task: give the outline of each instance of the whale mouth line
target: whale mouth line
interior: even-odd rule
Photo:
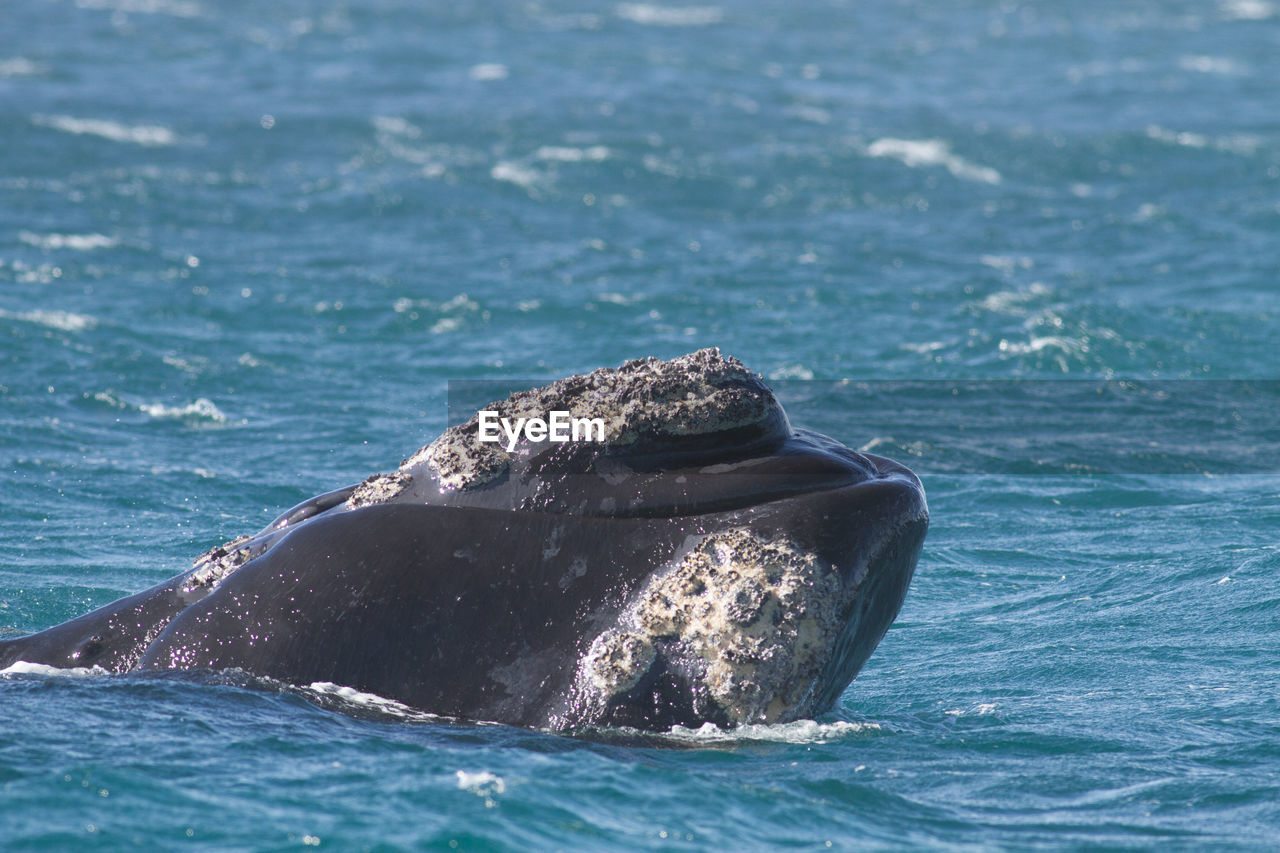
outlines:
[[[758,482],[750,484],[754,491],[744,489],[742,494],[734,494],[708,500],[693,498],[686,502],[647,503],[634,507],[594,508],[571,512],[550,508],[543,510],[532,509],[523,511],[542,512],[551,515],[576,515],[584,517],[655,519],[693,518],[705,515],[761,508],[794,499],[825,493],[895,482],[899,479],[891,474],[868,479],[859,479],[849,476],[824,478],[816,482],[787,484],[772,490],[766,490]]]

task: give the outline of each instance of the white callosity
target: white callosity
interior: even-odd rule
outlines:
[[[784,722],[809,714],[822,671],[839,631],[840,582],[832,567],[787,540],[766,541],[744,528],[703,537],[672,570],[658,575],[640,592],[623,618],[624,630],[609,630],[596,639],[581,665],[580,685],[605,702],[636,686],[654,661],[656,648],[703,663],[692,671],[733,723]]]
[[[194,571],[186,578],[185,589],[192,590],[202,587],[214,587],[250,559],[251,550],[247,545],[253,537],[242,535],[235,539],[209,550],[195,559],[193,563]]]
[[[567,412],[571,418],[603,419],[604,439],[597,447],[631,445],[643,436],[668,437],[704,435],[761,423],[776,415],[777,402],[758,377],[735,358],[722,356],[717,348],[708,348],[668,361],[650,358],[629,361],[615,369],[600,369],[588,374],[567,377],[540,388],[518,393],[484,408],[514,422],[517,418],[549,418],[552,411]],[[478,416],[446,430],[441,436],[403,462],[399,470],[404,473],[425,462],[446,489],[465,489],[490,481],[505,472],[511,457],[498,443],[479,441]]]
[[[347,505],[353,509],[385,502],[397,496],[407,488],[412,478],[407,474],[400,471],[376,474],[369,477],[358,486],[347,500]]]
[[[654,662],[656,652],[649,637],[630,631],[607,631],[596,638],[584,660],[583,671],[592,689],[603,695],[612,696],[623,693],[635,687]]]

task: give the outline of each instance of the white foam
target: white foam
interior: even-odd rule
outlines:
[[[892,436],[876,436],[857,449],[861,452],[870,452],[881,446],[894,444],[896,441]]]
[[[474,312],[479,309],[479,305],[475,300],[471,299],[467,293],[461,292],[452,297],[448,300],[440,304],[440,310],[445,311],[450,311],[461,310]]]
[[[109,248],[118,245],[119,240],[98,233],[82,234],[62,234],[58,233],[40,234],[28,231],[20,231],[18,237],[24,243],[44,249],[61,249],[65,248],[80,251],[84,251],[100,248]]]
[[[402,117],[394,116],[374,116],[373,121],[375,129],[380,132],[407,136],[417,138],[421,133],[420,129]]]
[[[675,27],[680,26],[704,26],[720,23],[724,18],[724,11],[718,7],[674,7],[643,3],[623,3],[616,6],[615,13],[619,18],[646,25]]]
[[[491,168],[490,176],[495,180],[510,182],[527,190],[535,188],[537,184],[541,182],[543,176],[538,171],[511,161],[500,161]]]
[[[1267,0],[1224,0],[1219,5],[1224,17],[1230,20],[1262,20],[1272,17],[1276,12],[1275,5]]]
[[[598,145],[585,148],[580,148],[561,146],[542,146],[535,153],[535,158],[541,160],[563,162],[601,161],[609,157],[609,149],[605,146]]]
[[[923,355],[945,348],[948,344],[944,341],[925,341],[923,342],[906,342],[899,344],[899,348],[911,352]]]
[[[37,125],[79,135],[90,135],[97,136],[113,141],[131,143],[146,146],[165,146],[174,144],[178,139],[170,129],[157,125],[127,125],[108,120],[96,119],[84,119],[60,115],[33,115],[31,121]]]
[[[978,259],[980,263],[1005,273],[1012,273],[1017,269],[1028,270],[1032,268],[1034,263],[1032,258],[1025,256],[983,255]]]
[[[1184,70],[1200,73],[1228,75],[1236,74],[1242,72],[1242,66],[1234,60],[1228,58],[1203,55],[1181,56],[1178,61],[1179,67]]]
[[[679,726],[672,727],[668,735],[682,741],[698,743],[720,743],[746,741],[765,741],[798,744],[810,744],[831,742],[872,731],[881,731],[881,725],[874,723],[836,721],[831,723],[821,723],[811,720],[800,720],[795,722],[766,725],[746,725],[724,730],[712,723],[705,723],[697,730]]]
[[[44,72],[44,66],[22,57],[16,57],[8,59],[0,60],[0,77],[8,77],[31,76]]]
[[[1050,288],[1041,282],[1033,282],[1026,289],[1006,290],[998,291],[988,295],[976,303],[978,308],[996,313],[1001,313],[1022,316],[1028,313],[1026,304],[1034,300],[1048,296],[1051,292]]]
[[[336,698],[348,705],[411,721],[425,722],[438,721],[443,718],[436,715],[417,710],[395,700],[358,690],[354,688],[329,682],[314,682],[307,686],[306,690],[325,697]]]
[[[1261,137],[1251,134],[1235,134],[1217,138],[1212,138],[1200,133],[1181,131],[1175,131],[1155,125],[1147,127],[1147,137],[1159,141],[1195,149],[1212,148],[1219,151],[1247,155],[1254,153],[1262,143]]]
[[[499,63],[479,63],[471,67],[469,71],[469,76],[474,80],[482,82],[502,80],[508,78],[509,74],[509,69],[506,65]]]
[[[0,676],[17,675],[32,675],[74,678],[91,677],[109,675],[108,671],[100,666],[61,668],[39,663],[35,663],[19,660],[4,669],[0,669]]]
[[[832,115],[828,110],[810,105],[796,105],[785,108],[784,114],[801,120],[823,125],[831,123]]]
[[[872,143],[867,150],[871,157],[887,157],[899,160],[910,168],[934,166],[943,166],[956,177],[991,184],[999,184],[1003,178],[995,169],[972,163],[952,153],[946,141],[937,139],[921,140],[911,140],[892,138],[882,138]]]
[[[211,401],[206,398],[199,398],[185,406],[166,406],[162,404],[143,404],[138,407],[142,412],[156,418],[173,419],[182,419],[193,418],[209,420],[218,423],[225,423],[227,419],[226,415]]]
[[[999,711],[999,706],[995,703],[979,703],[968,709],[955,709],[946,711],[945,715],[958,717],[967,716],[989,716],[995,714]]]
[[[499,776],[488,771],[471,772],[458,769],[456,776],[459,788],[484,796],[494,793],[504,793],[506,789],[505,781]]]
[[[1035,353],[1052,347],[1068,353],[1074,353],[1080,351],[1081,345],[1078,341],[1060,336],[1033,336],[1026,343],[1014,342],[1004,339],[999,340],[998,348],[1002,352],[1017,355]]]
[[[774,380],[811,380],[815,377],[813,371],[807,367],[801,364],[792,364],[780,367],[770,372],[769,379]]]
[[[137,14],[166,14],[178,17],[188,18],[199,17],[202,13],[201,7],[196,3],[189,0],[76,0],[76,5],[81,8],[95,10],[109,10]]]
[[[34,323],[62,331],[78,332],[93,328],[98,322],[96,318],[86,315],[57,310],[52,311],[44,310],[36,310],[25,312],[10,312],[0,308],[0,319],[11,319]]]

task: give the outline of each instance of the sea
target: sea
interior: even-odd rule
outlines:
[[[0,634],[39,631],[187,570],[195,556],[309,497],[393,468],[450,422],[451,387],[476,380],[532,382],[716,346],[772,384],[794,423],[911,465],[926,487],[932,524],[902,613],[834,709],[816,719],[732,729],[540,731],[433,718],[338,684],[264,686],[226,677],[128,677],[18,665],[0,673],[0,850],[1277,850],[1280,841],[1280,3],[1275,0],[703,0],[680,2],[305,0],[6,0],[0,30]]]

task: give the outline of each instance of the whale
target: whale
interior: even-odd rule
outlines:
[[[930,517],[921,481],[905,466],[793,425],[767,383],[738,360],[712,347],[666,361],[650,357],[565,378],[494,401],[402,461],[398,468],[292,506],[259,532],[241,536],[199,555],[185,573],[44,631],[0,641],[0,669],[22,661],[56,667],[95,667],[118,674],[241,672],[282,685],[339,684],[442,717],[559,731],[604,726],[656,731],[685,726],[785,723],[830,712],[872,653],[901,609],[921,552]],[[480,426],[484,414],[520,422],[567,413],[603,426],[591,439],[551,441],[528,429],[516,440],[489,441]]]

